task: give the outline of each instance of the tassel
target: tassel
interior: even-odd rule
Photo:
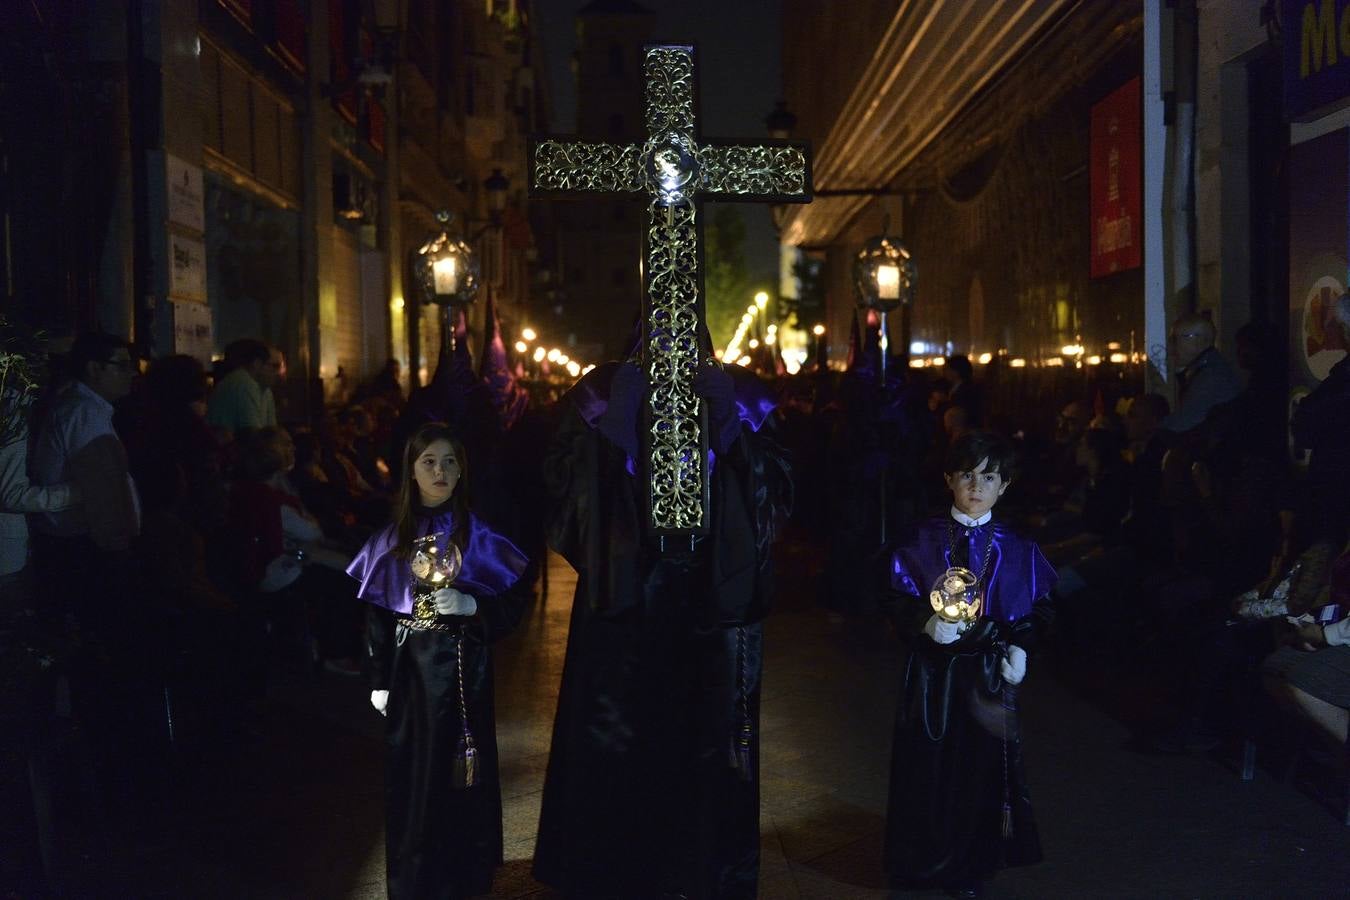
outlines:
[[[742,781],[752,781],[754,776],[751,755],[752,728],[748,718],[743,720],[739,735],[733,737],[730,755],[731,766],[737,773]]]
[[[466,735],[461,741],[455,760],[454,771],[454,788],[459,789],[464,789],[472,787],[477,783],[477,752],[471,736]]]
[[[1002,836],[1005,840],[1012,837],[1013,829],[1012,808],[1006,801],[1002,808]]]
[[[476,745],[468,724],[468,712],[464,681],[464,627],[460,626],[456,650],[457,683],[458,691],[459,710],[463,733],[458,746],[454,765],[453,784],[456,789],[472,788],[478,781]]]

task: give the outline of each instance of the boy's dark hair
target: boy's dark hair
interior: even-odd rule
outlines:
[[[107,363],[118,349],[124,349],[130,352],[130,344],[123,337],[102,332],[93,331],[80,334],[74,341],[67,359],[70,373],[75,379],[85,379],[87,365],[92,362]]]
[[[962,436],[953,443],[947,452],[944,463],[944,474],[971,471],[978,467],[981,461],[988,460],[986,472],[996,472],[1001,474],[1004,482],[1011,482],[1016,474],[1014,449],[1009,441],[1001,435],[987,431],[973,431]]]

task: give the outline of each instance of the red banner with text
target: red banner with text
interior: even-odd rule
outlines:
[[[1090,122],[1091,255],[1090,274],[1095,278],[1138,267],[1142,264],[1141,78],[1135,77],[1092,107]]]

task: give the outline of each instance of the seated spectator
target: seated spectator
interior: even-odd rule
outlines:
[[[1280,636],[1288,631],[1286,616],[1306,614],[1324,603],[1335,546],[1331,541],[1320,541],[1305,550],[1275,581],[1256,585],[1236,597],[1223,622],[1211,620],[1200,629],[1190,646],[1179,721],[1153,741],[1155,748],[1169,752],[1204,752],[1218,745],[1247,714],[1246,707],[1251,692],[1250,675],[1258,662],[1273,650]]]
[[[1277,650],[1262,665],[1268,690],[1279,700],[1314,723],[1341,747],[1347,743],[1347,726],[1350,722],[1350,619],[1345,615],[1350,606],[1350,552],[1344,552],[1331,564],[1329,585],[1320,605],[1298,617],[1299,624],[1285,647]]]
[[[349,556],[328,546],[321,528],[291,489],[286,476],[295,465],[295,448],[287,433],[281,429],[263,429],[247,434],[239,449],[239,474],[230,491],[230,528],[239,587],[260,597],[265,615],[279,634],[281,654],[290,660],[309,653],[331,670],[354,674],[361,612],[344,571]]]
[[[1178,434],[1190,432],[1202,424],[1212,409],[1237,397],[1242,386],[1236,371],[1215,346],[1216,330],[1208,315],[1188,314],[1177,319],[1172,328],[1173,355],[1169,362],[1174,364],[1181,385],[1179,406],[1164,420],[1162,428]]]

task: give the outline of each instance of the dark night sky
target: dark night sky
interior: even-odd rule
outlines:
[[[637,0],[657,15],[652,34],[653,41],[695,43],[700,85],[700,126],[703,136],[752,140],[766,136],[763,121],[781,95],[779,0]],[[575,46],[575,14],[590,0],[539,0],[535,8],[544,42],[554,114],[549,130],[556,134],[575,134],[575,86],[569,63]],[[738,204],[747,225],[747,256],[752,278],[770,288],[777,286],[778,246],[766,204]]]

